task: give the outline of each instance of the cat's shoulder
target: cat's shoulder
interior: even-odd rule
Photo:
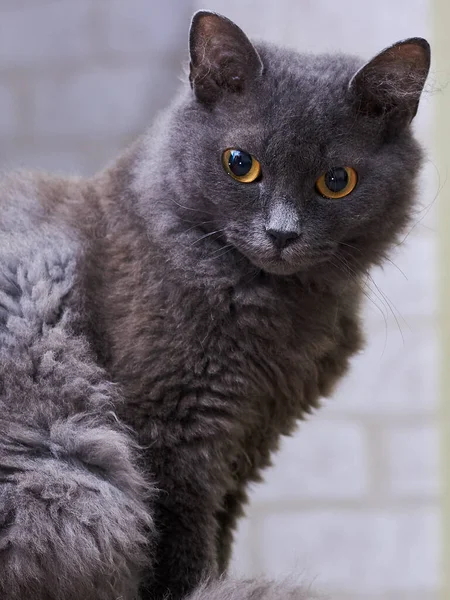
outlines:
[[[31,263],[45,256],[52,263],[51,256],[75,255],[77,245],[77,234],[70,225],[64,214],[75,200],[78,184],[76,180],[60,178],[48,174],[25,171],[17,171],[0,174],[0,264],[11,262]]]
[[[3,174],[0,178],[0,309],[6,310],[7,305],[12,311],[13,299],[20,297],[26,292],[32,294],[49,294],[56,284],[66,291],[75,283],[77,267],[82,253],[82,245],[78,233],[63,216],[64,205],[70,205],[70,197],[75,197],[71,189],[75,189],[73,182],[48,175],[21,171]]]
[[[0,233],[23,233],[40,227],[43,223],[56,222],[67,206],[76,203],[80,194],[82,180],[77,178],[65,178],[43,173],[22,170],[0,173]]]

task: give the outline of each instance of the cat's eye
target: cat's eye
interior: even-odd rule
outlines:
[[[350,167],[334,167],[322,175],[316,182],[316,190],[324,197],[330,199],[340,199],[350,194],[355,188],[357,184],[358,178],[356,171]]]
[[[236,180],[242,183],[251,183],[257,180],[261,174],[261,166],[258,160],[253,156],[247,152],[236,149],[228,149],[223,152],[222,159],[223,167],[228,174]]]

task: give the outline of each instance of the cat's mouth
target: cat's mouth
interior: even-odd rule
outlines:
[[[280,275],[291,275],[302,271],[306,271],[313,268],[317,265],[331,260],[335,252],[337,245],[333,243],[328,243],[313,247],[307,244],[300,242],[291,245],[281,249],[268,244],[252,244],[247,241],[243,243],[228,237],[228,241],[255,266],[267,272]]]

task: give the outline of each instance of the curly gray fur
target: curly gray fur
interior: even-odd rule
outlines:
[[[77,257],[67,238],[62,239],[60,232],[45,229],[18,242],[13,235],[1,234],[0,272],[0,599],[5,600],[109,600],[136,597],[140,571],[148,564],[148,541],[153,525],[144,503],[148,486],[136,468],[133,443],[114,415],[114,408],[120,400],[116,386],[109,381],[105,373],[94,361],[86,339],[76,331],[80,315],[73,311]],[[44,233],[53,235],[43,249],[41,241]]]

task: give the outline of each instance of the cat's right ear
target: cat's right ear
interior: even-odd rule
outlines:
[[[242,93],[252,79],[261,75],[263,68],[261,60],[254,46],[240,28],[227,18],[212,12],[202,10],[194,14],[192,21],[189,35],[190,69],[189,79],[197,99],[204,104],[213,105],[225,93]]]
[[[397,131],[409,124],[416,114],[421,95],[430,67],[430,47],[427,41],[421,38],[410,38],[388,47],[360,69],[350,81],[349,90],[359,112],[369,115],[383,118],[387,127]]]

